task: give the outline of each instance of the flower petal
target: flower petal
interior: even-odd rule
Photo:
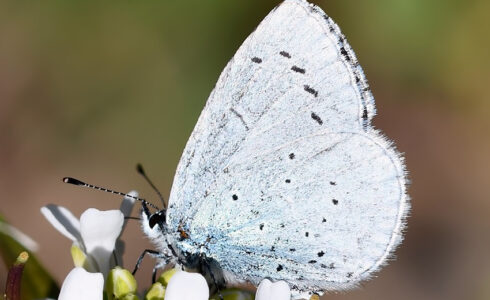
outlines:
[[[78,219],[67,209],[61,206],[60,206],[50,204],[41,208],[41,212],[48,221],[61,233],[68,238],[81,244],[80,223]]]
[[[131,214],[133,208],[136,201],[134,198],[128,197],[124,197],[121,203],[120,208],[119,210],[123,213],[124,217],[129,217]],[[120,239],[119,238],[116,242],[116,247],[115,245],[116,253],[116,258],[119,265],[124,265],[123,259],[123,255],[126,247],[125,245],[126,243]],[[127,194],[136,197],[138,197],[138,192],[134,191],[132,191]],[[124,230],[125,227],[129,219],[125,219],[121,231]]]
[[[124,217],[121,211],[119,210],[100,211],[91,207],[83,213],[80,219],[81,236],[82,236],[86,251],[97,263],[101,272],[106,276],[110,268],[110,259],[115,246],[116,239],[117,239],[121,232],[124,221]]]
[[[264,279],[259,285],[256,294],[255,300],[290,300],[291,296],[290,289],[288,285],[285,281],[280,281],[273,283],[269,279]]]
[[[165,293],[165,300],[207,300],[209,297],[209,289],[207,283],[205,279],[201,274],[197,273],[190,273],[183,271],[179,271],[171,277]]]
[[[61,288],[60,294],[58,300],[85,300],[89,299],[94,300],[103,300],[103,291],[104,281],[102,273],[90,273],[86,271],[82,268],[74,268],[66,277]]]
[[[9,236],[19,243],[24,247],[31,252],[37,252],[39,248],[39,246],[36,241],[35,241],[30,237],[15,227],[11,225],[10,225],[3,220],[0,220],[0,234],[3,234]]]
[[[134,198],[128,197],[124,197],[122,202],[120,206],[120,210],[126,218],[130,216],[136,200]],[[138,197],[138,192],[136,191],[131,191],[127,194],[134,197]],[[126,219],[123,226],[123,227],[126,225],[127,221]]]

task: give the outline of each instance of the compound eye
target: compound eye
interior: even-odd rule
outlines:
[[[160,211],[150,216],[149,221],[149,225],[153,230],[153,227],[157,224],[162,224],[166,222],[165,212]]]

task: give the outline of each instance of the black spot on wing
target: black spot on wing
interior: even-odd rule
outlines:
[[[251,61],[258,64],[262,63],[262,59],[257,57],[254,57],[250,60],[253,60]]]
[[[305,72],[305,69],[295,66],[292,66],[291,70],[293,70],[293,71],[298,73],[305,74],[306,70]]]
[[[323,123],[322,119],[316,114],[313,111],[311,114],[311,118],[316,121],[319,125],[322,125]]]
[[[279,54],[284,57],[289,58],[291,58],[291,56],[288,52],[284,51],[281,51]]]
[[[335,205],[337,205],[339,201],[336,199],[332,199],[332,203]]]
[[[290,152],[289,157],[291,160],[295,158],[295,154],[294,153],[291,153]]]
[[[282,265],[278,265],[278,267],[276,269],[278,272],[282,270],[283,270],[283,266]]]
[[[309,93],[315,96],[316,97],[318,97],[318,91],[312,88],[308,85],[304,85],[304,90]]]
[[[291,180],[290,179],[286,179],[285,182],[287,183],[291,183]]]
[[[238,200],[238,197],[235,193],[233,196],[232,194],[232,198],[234,201]]]

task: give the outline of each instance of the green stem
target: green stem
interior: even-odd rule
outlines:
[[[13,266],[9,270],[6,284],[5,297],[6,300],[20,300],[21,298],[20,296],[21,280],[24,267],[29,257],[28,253],[24,251],[18,256],[16,261]]]

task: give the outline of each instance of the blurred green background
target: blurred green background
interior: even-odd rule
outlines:
[[[261,20],[280,1],[260,0],[238,1],[223,0],[207,1],[4,1],[0,4],[0,212],[14,225],[37,240],[40,245],[39,258],[60,282],[72,267],[69,251],[70,242],[54,230],[41,216],[38,208],[48,203],[64,205],[79,215],[87,206],[108,209],[119,207],[119,199],[106,194],[83,190],[60,183],[63,176],[73,176],[90,182],[124,191],[137,188],[145,198],[158,199],[133,169],[140,161],[164,194],[168,195],[177,162],[200,112],[222,69],[242,42]],[[378,115],[374,122],[405,154],[411,181],[412,210],[405,241],[397,251],[397,259],[358,289],[351,292],[326,296],[321,299],[490,299],[490,158],[490,103],[488,93],[490,82],[490,2],[486,0],[331,0],[316,1],[341,27],[363,66],[377,102]],[[136,222],[129,224],[124,238],[128,241],[125,266],[131,268],[142,250],[148,247]],[[152,262],[148,259],[138,277],[141,282],[148,282]],[[0,265],[0,285],[5,285],[5,267]]]

